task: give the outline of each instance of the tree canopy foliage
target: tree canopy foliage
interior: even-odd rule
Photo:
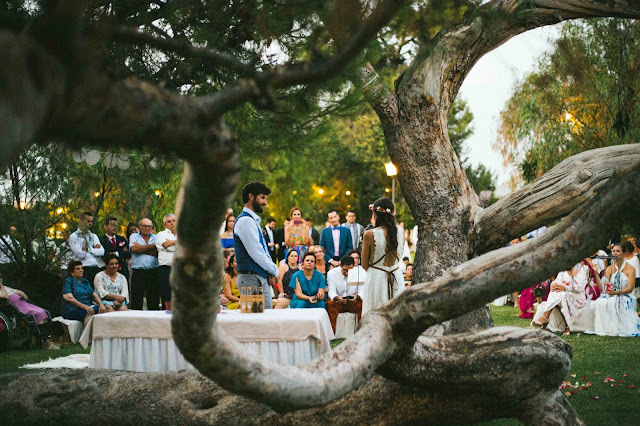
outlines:
[[[297,205],[318,224],[324,223],[328,208],[355,209],[361,221],[367,221],[369,203],[381,196],[390,195],[391,181],[384,171],[384,163],[390,161],[380,123],[351,80],[359,79],[361,67],[368,61],[380,68],[380,77],[391,84],[403,71],[419,44],[428,42],[444,26],[459,22],[467,11],[479,2],[471,0],[439,0],[434,2],[420,1],[398,14],[342,76],[278,92],[273,98],[246,104],[226,114],[225,119],[236,138],[241,155],[241,181],[257,179],[266,181],[273,191],[267,213],[281,221],[286,218],[291,207]],[[100,21],[117,23],[123,27],[136,27],[148,34],[170,40],[178,46],[198,45],[213,48],[259,68],[286,61],[299,61],[328,54],[334,47],[328,40],[345,38],[363,16],[359,2],[349,1],[334,4],[315,0],[287,3],[285,8],[273,8],[271,3],[252,0],[205,3],[197,1],[162,2],[120,2],[98,1],[87,25]],[[202,56],[183,56],[177,51],[143,43],[120,43],[116,40],[105,53],[104,63],[121,77],[131,75],[189,95],[200,96],[216,92],[239,76],[237,71]],[[450,137],[463,156],[462,144],[471,133],[472,116],[464,103],[457,103],[451,114]],[[13,19],[12,23],[27,22],[39,13],[37,9],[29,9],[21,0],[6,3],[2,16],[21,16],[25,21]],[[482,168],[476,172],[466,165],[469,177],[478,176],[478,190],[493,189],[490,173]],[[399,217],[413,227],[413,219],[406,205],[399,203]],[[108,185],[108,174],[97,173],[92,179]],[[234,210],[238,211],[242,204],[239,192],[234,199]],[[127,208],[134,205],[144,210],[145,205],[132,200]],[[89,204],[105,200],[102,194],[96,199],[88,199]],[[397,200],[402,200],[399,184]],[[119,214],[127,216],[121,208]]]
[[[530,182],[540,176],[566,158],[580,152],[601,147],[638,142],[640,134],[640,105],[637,94],[640,90],[640,26],[637,21],[618,19],[572,21],[565,23],[551,53],[542,56],[538,62],[537,71],[530,73],[516,88],[500,116],[500,124],[496,146],[501,151],[505,164],[515,166],[515,178]]]

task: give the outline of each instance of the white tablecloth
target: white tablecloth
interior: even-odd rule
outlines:
[[[92,342],[89,367],[144,372],[173,371],[193,368],[181,355],[170,335],[171,314],[163,311],[124,311],[97,315],[91,318],[80,340],[85,347]],[[328,316],[324,309],[290,309],[286,310],[268,310],[261,314],[241,314],[237,311],[229,311],[218,315],[217,320],[223,330],[238,341],[238,345],[251,352],[257,353],[270,360],[287,365],[296,365],[305,363],[330,350],[329,341],[334,338]]]

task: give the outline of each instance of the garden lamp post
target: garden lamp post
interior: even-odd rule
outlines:
[[[395,165],[391,162],[387,162],[389,163],[385,163],[386,175],[392,178],[392,201],[395,206],[395,181],[397,174],[397,169]]]

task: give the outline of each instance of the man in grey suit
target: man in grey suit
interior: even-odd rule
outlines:
[[[364,227],[358,223],[356,223],[356,214],[354,210],[348,210],[346,217],[346,223],[343,223],[342,226],[348,228],[351,234],[352,242],[352,247],[357,249],[360,245],[361,237],[364,231]]]

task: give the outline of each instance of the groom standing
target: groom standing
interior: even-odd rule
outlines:
[[[322,230],[320,238],[320,246],[325,250],[325,261],[329,263],[334,267],[339,266],[341,258],[347,255],[348,252],[353,249],[351,234],[348,228],[340,226],[340,217],[336,211],[333,210],[328,213],[328,219],[330,226]]]
[[[236,219],[233,231],[236,262],[238,272],[237,283],[238,288],[242,293],[242,288],[255,287],[262,287],[265,298],[265,309],[272,309],[272,300],[269,285],[275,285],[278,272],[278,268],[272,260],[260,226],[260,218],[257,213],[262,213],[267,203],[267,196],[271,194],[271,190],[262,182],[249,182],[242,190],[242,199],[245,204],[241,213]]]

